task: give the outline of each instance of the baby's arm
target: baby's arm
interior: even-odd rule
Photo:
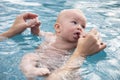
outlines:
[[[36,19],[32,19],[28,21],[28,24],[31,26],[29,26],[31,29],[31,33],[35,35],[47,37],[55,36],[54,35],[52,32],[47,32],[41,31],[39,27],[41,23],[38,19],[38,17],[34,18]]]
[[[24,56],[23,57],[20,64],[20,67],[22,71],[25,75],[28,80],[36,80],[34,79],[38,76],[44,76],[50,74],[50,71],[46,68],[41,68],[37,67],[39,60],[39,56],[38,55],[34,53],[29,53],[31,54],[27,54]]]

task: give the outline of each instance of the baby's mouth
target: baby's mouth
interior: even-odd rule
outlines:
[[[74,39],[79,39],[80,37],[80,32],[75,32],[73,36]]]

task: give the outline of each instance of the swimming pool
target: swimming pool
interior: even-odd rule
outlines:
[[[120,1],[118,0],[1,0],[0,3],[0,33],[1,33],[7,30],[12,24],[18,14],[25,12],[33,12],[39,14],[39,18],[42,22],[41,29],[45,31],[50,31],[54,32],[53,26],[56,19],[56,15],[63,9],[73,8],[77,8],[82,9],[85,14],[88,20],[87,27],[86,31],[89,31],[91,28],[96,27],[100,32],[103,38],[103,41],[107,43],[107,48],[103,51],[99,52],[99,54],[94,55],[87,58],[81,68],[81,75],[84,79],[85,80],[120,80],[120,30]],[[30,52],[34,51],[37,46],[42,42],[42,38],[37,37],[30,34],[30,30],[28,28],[27,30],[23,32],[23,33],[12,38],[6,40],[2,42],[0,42],[0,80],[25,80],[25,78],[21,72],[20,73],[19,64],[20,60],[23,55]]]

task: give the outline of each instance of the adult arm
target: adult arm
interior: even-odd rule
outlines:
[[[71,80],[67,78],[70,78],[73,80],[75,79],[72,79],[74,76],[74,72],[75,72],[79,69],[80,69],[81,66],[83,62],[87,56],[95,54],[95,53],[101,51],[99,50],[103,50],[106,46],[101,40],[100,42],[100,37],[99,39],[97,34],[99,33],[95,30],[93,30],[84,37],[79,39],[78,42],[77,47],[73,54],[70,58],[66,63],[67,64],[65,64],[58,69],[54,71],[50,74],[51,73],[47,70],[46,70],[45,74],[43,70],[43,76],[44,75],[49,74],[46,78],[46,80],[65,80],[63,79]],[[42,70],[41,72],[40,68],[36,67],[36,66],[38,62],[36,61],[39,61],[39,56],[35,54],[27,54],[29,55],[25,55],[22,60],[20,66],[21,64],[21,69],[28,79],[31,80],[35,79],[36,76],[41,76],[41,75]]]
[[[91,33],[90,31],[85,37],[79,39],[78,42],[77,47],[73,54],[70,58],[66,63],[66,64],[61,67],[50,74],[46,79],[47,80],[74,80],[74,75],[76,70],[77,72],[78,68],[79,70],[83,62],[87,56],[95,54],[95,53],[100,51],[104,49],[106,46],[102,41],[101,42],[99,36],[98,38],[98,33],[94,28],[92,31],[91,29]]]
[[[36,19],[38,16],[39,15],[35,14],[28,12],[29,13],[24,13],[17,16],[16,19],[13,24],[12,27],[11,26],[9,30],[5,32],[0,34],[0,37],[5,37],[9,38],[21,33],[22,32],[27,28],[30,27],[35,27],[32,25],[40,25],[40,22],[37,22]],[[28,19],[33,19],[29,22],[27,22]]]

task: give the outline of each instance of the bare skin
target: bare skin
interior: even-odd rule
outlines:
[[[82,12],[78,10],[74,9],[69,9],[71,10],[64,10],[58,15],[58,19],[57,19],[55,24],[54,27],[56,32],[55,34],[51,33],[44,34],[45,37],[46,35],[47,40],[54,39],[56,39],[51,42],[52,41],[47,41],[47,44],[50,44],[50,46],[54,47],[54,48],[62,50],[66,50],[68,51],[74,49],[76,49],[75,50],[71,56],[71,58],[69,55],[69,59],[66,61],[65,65],[64,63],[60,65],[58,67],[51,71],[49,68],[55,64],[48,66],[44,68],[35,67],[38,65],[38,61],[40,61],[40,63],[45,60],[45,61],[53,59],[51,60],[58,62],[55,57],[59,57],[57,56],[56,56],[48,58],[48,57],[50,55],[58,55],[55,53],[59,53],[56,49],[54,52],[53,49],[49,49],[49,47],[46,49],[50,52],[45,51],[43,55],[42,55],[43,57],[47,57],[46,59],[41,59],[41,56],[39,56],[38,55],[33,53],[29,54],[26,54],[23,58],[20,65],[21,69],[26,76],[28,80],[34,80],[36,76],[46,76],[46,80],[64,80],[64,78],[72,77],[71,78],[72,80],[76,80],[78,79],[74,79],[74,74],[73,76],[69,75],[79,69],[82,64],[84,60],[87,56],[95,54],[95,53],[100,51],[104,49],[106,46],[100,39],[98,31],[94,29],[89,32],[90,33],[85,33],[84,28],[85,30],[86,23],[86,19]],[[37,27],[33,26],[33,27],[35,27],[30,30],[35,34],[42,36],[43,36],[43,33],[38,29],[38,25]],[[38,34],[36,31],[36,30],[39,32]],[[61,54],[63,54],[64,53],[60,53]],[[52,63],[52,62],[53,61],[49,62]],[[49,53],[50,53],[52,54],[48,54]],[[60,57],[59,59],[61,59]]]
[[[53,72],[53,73],[48,76],[45,80],[74,80],[72,79],[76,80],[80,80],[80,78],[78,79],[74,79],[74,76],[71,77],[71,74],[69,74],[74,72],[75,73],[74,71],[79,70],[85,58],[90,55],[94,55],[95,53],[101,51],[99,50],[103,50],[106,46],[103,42],[101,46],[101,41],[98,41],[100,40],[96,38],[96,33],[97,31],[93,29],[93,30],[90,31],[89,34],[88,34],[84,37],[83,38],[79,38],[78,42],[77,47],[74,52],[72,56],[70,58],[66,63],[66,64],[61,67]],[[94,46],[93,44],[94,42]],[[66,78],[68,79],[65,79]]]
[[[40,22],[39,22],[35,19],[39,16],[38,15],[33,13],[27,12],[29,13],[24,13],[17,16],[16,19],[13,24],[12,27],[11,26],[9,30],[5,32],[0,34],[0,37],[4,37],[9,38],[21,33],[22,32],[27,28],[30,28],[35,26],[39,26],[40,24]],[[32,19],[28,22],[26,22],[26,20],[30,20],[28,19]],[[39,32],[38,30],[37,32]]]
[[[63,50],[67,50],[68,51],[72,49],[76,49],[75,50],[69,57],[68,55],[68,61],[67,59],[66,63],[60,64],[58,68],[57,66],[57,69],[52,70],[52,72],[47,68],[45,68],[37,67],[39,62],[40,58],[41,57],[36,54],[32,53],[25,55],[21,61],[20,68],[21,66],[21,69],[27,78],[29,80],[33,80],[38,76],[46,76],[46,80],[62,80],[66,79],[71,80],[67,78],[69,77],[73,80],[78,80],[74,78],[74,73],[79,69],[82,64],[84,60],[87,56],[92,55],[104,49],[106,46],[101,40],[101,39],[98,34],[99,34],[97,30],[94,29],[89,32],[90,33],[85,33],[84,31],[86,24],[86,19],[82,12],[78,10],[74,9],[69,9],[71,10],[65,10],[61,11],[58,17],[54,26],[56,32],[55,34],[51,33],[45,33],[44,35],[48,40],[51,39],[51,41],[48,41],[47,44],[51,43],[51,46],[57,49]],[[5,37],[9,38],[21,33],[22,32],[27,28],[31,28],[31,31],[33,34],[43,36],[43,34],[39,29],[40,22],[38,21],[37,17],[39,17],[35,14],[31,13],[25,13],[17,16],[15,21],[12,26],[9,30],[5,32],[0,34],[0,37]],[[48,50],[51,50],[51,53],[53,53],[53,54],[47,54],[50,53],[50,52],[46,52],[45,56],[52,55],[53,55],[60,52],[58,52],[54,53],[54,51],[50,49],[48,47]],[[60,57],[58,56],[54,56],[49,58],[49,60],[53,59],[54,62],[55,57]],[[30,19],[29,23],[25,21],[28,20]],[[0,38],[1,41],[3,39],[1,38]],[[58,61],[56,60],[56,62],[60,62]],[[50,62],[54,64],[52,61]],[[61,54],[65,53],[63,52],[64,53],[59,53]],[[43,61],[45,61],[44,60],[40,60]],[[81,78],[77,79],[79,80]],[[55,65],[50,65],[53,66]],[[54,42],[53,40],[54,38]],[[51,42],[52,40],[52,44]],[[46,60],[48,59],[44,59]]]

